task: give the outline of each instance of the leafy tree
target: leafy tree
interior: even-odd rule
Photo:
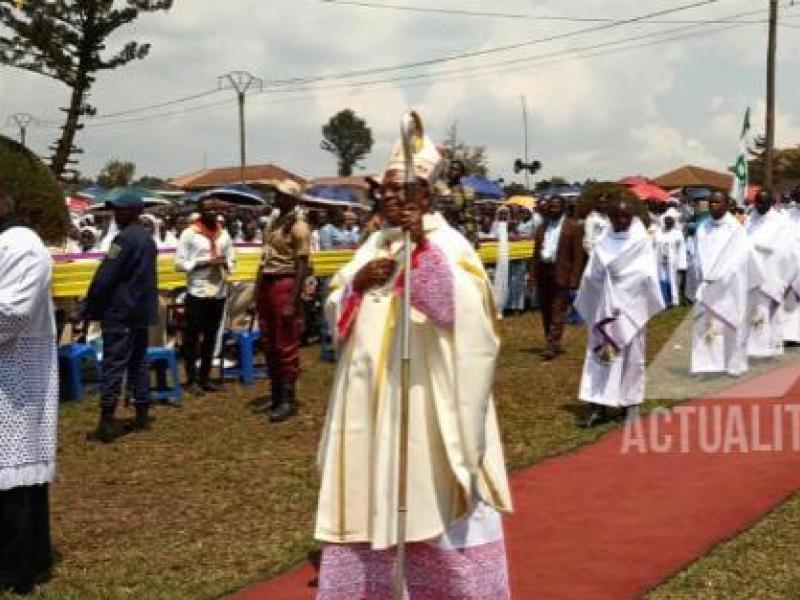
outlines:
[[[773,167],[773,181],[776,189],[791,189],[800,184],[800,145],[790,148],[774,150]],[[748,162],[749,176],[750,183],[756,185],[762,185],[764,180],[766,141],[765,136],[755,136],[753,147],[748,149],[751,158]]]
[[[795,146],[797,147],[781,150],[777,159],[777,172],[779,173],[781,186],[786,189],[796,189],[800,184],[800,145]]]
[[[766,139],[764,135],[754,136],[753,148],[748,148],[748,152],[751,158],[748,162],[748,175],[749,183],[753,185],[759,185],[763,184],[764,178],[765,157],[766,145]]]
[[[103,168],[100,172],[97,179],[98,185],[108,188],[123,187],[130,185],[133,180],[135,172],[135,164],[131,162],[111,159]]]
[[[63,240],[67,230],[69,219],[63,194],[49,169],[31,152],[16,141],[0,136],[0,183],[11,195],[16,200],[18,216],[29,226],[38,232],[46,242],[55,244]]]
[[[99,73],[120,67],[132,61],[144,59],[149,54],[150,44],[130,41],[110,54],[104,53],[109,38],[117,35],[117,30],[136,20],[141,13],[170,10],[174,0],[76,0],[72,1],[60,0],[0,0],[0,63],[38,73],[62,82],[72,90],[69,108],[62,109],[66,114],[61,136],[54,145],[51,168],[57,177],[62,178],[69,164],[76,163],[69,157],[81,151],[74,146],[76,133],[83,128],[82,117],[96,115],[96,108],[88,102],[89,92]]]
[[[338,175],[343,176],[351,176],[354,167],[359,166],[361,161],[368,155],[372,148],[373,142],[372,132],[365,120],[358,117],[352,109],[345,109],[334,115],[322,129],[323,139],[321,143],[322,149],[335,155],[338,160]]]
[[[172,187],[168,182],[158,177],[146,175],[137,179],[133,184],[136,186],[156,190],[168,189]]]
[[[448,160],[460,159],[465,167],[467,175],[476,175],[482,177],[486,177],[488,173],[488,154],[485,146],[473,146],[458,138],[458,132],[457,123],[454,122],[449,129],[447,138],[443,145],[443,150],[445,155]]]
[[[564,178],[559,176],[554,176],[547,180],[548,179],[539,180],[534,186],[534,192],[541,192],[549,189],[553,187],[560,186],[570,185],[568,181]]]
[[[629,200],[634,208],[634,213],[643,219],[649,220],[647,208],[644,202],[640,200],[625,186],[615,182],[601,182],[595,181],[584,186],[578,201],[578,215],[584,217],[590,213],[594,208],[598,199],[603,196],[612,201],[620,199],[625,199]]]

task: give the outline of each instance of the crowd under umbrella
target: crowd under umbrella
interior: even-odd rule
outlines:
[[[496,183],[485,178],[473,175],[461,179],[461,184],[473,190],[475,194],[476,199],[483,200],[503,200],[506,196],[502,188]]]

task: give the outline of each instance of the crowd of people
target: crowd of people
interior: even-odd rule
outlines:
[[[120,398],[129,393],[136,411],[132,431],[150,428],[150,383],[146,357],[149,328],[161,318],[156,264],[159,248],[172,251],[175,270],[186,276],[182,349],[187,392],[194,395],[221,391],[210,375],[223,321],[232,296],[238,242],[260,246],[261,259],[243,305],[260,329],[270,382],[269,420],[276,424],[296,416],[300,353],[310,306],[324,308],[317,335],[339,358],[320,450],[321,486],[315,536],[323,543],[319,598],[355,597],[366,585],[392,589],[391,566],[380,552],[399,543],[393,515],[403,513],[412,547],[407,583],[412,597],[438,597],[442,589],[461,590],[459,597],[506,599],[509,593],[500,514],[512,508],[491,388],[499,346],[495,320],[535,306],[540,310],[545,344],[541,360],[551,364],[561,355],[564,327],[572,310],[588,327],[585,362],[578,396],[588,407],[579,424],[590,428],[609,419],[612,407],[633,418],[645,395],[645,333],[648,320],[671,305],[694,303],[690,373],[744,373],[751,358],[779,356],[786,342],[800,342],[800,196],[778,203],[771,190],[762,190],[748,212],[734,205],[726,192],[709,189],[669,203],[642,204],[621,186],[599,196],[589,207],[557,195],[541,199],[535,208],[479,202],[459,183],[440,194],[443,159],[430,141],[423,137],[409,184],[408,159],[395,150],[374,193],[374,212],[303,209],[300,185],[287,181],[276,186],[274,206],[266,214],[232,208],[212,192],[201,195],[191,215],[146,214],[141,196],[125,193],[107,203],[114,220],[87,235],[101,223],[76,223],[68,238],[82,252],[105,252],[85,299],[75,307],[74,320],[99,322],[102,335],[102,377],[99,424],[88,438],[109,444],[129,430],[114,418]],[[0,572],[0,589],[27,591],[51,563],[47,500],[55,469],[58,386],[55,313],[50,293],[53,258],[33,231],[16,220],[12,193],[0,189],[0,412],[4,423],[0,446],[0,510],[14,517],[0,523],[0,554],[15,557],[8,572]],[[313,251],[353,248],[355,256],[334,276],[311,284]],[[497,261],[488,273],[475,250],[489,238],[497,243]],[[410,268],[409,339],[404,337],[399,305]],[[510,260],[509,240],[531,239],[533,251],[527,260]],[[432,580],[423,574],[429,561],[453,565],[454,577]],[[396,489],[396,464],[403,464],[415,493],[401,498]],[[409,265],[403,261],[403,230],[410,232],[414,247]],[[399,419],[404,388],[415,408]],[[31,377],[23,376],[26,364],[42,365]],[[403,357],[405,346],[413,359],[408,366]]]

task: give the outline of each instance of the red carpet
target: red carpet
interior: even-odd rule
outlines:
[[[579,450],[547,460],[512,476],[515,514],[505,521],[514,599],[619,599],[639,597],[723,541],[735,536],[800,488],[800,369],[792,367],[752,380],[724,394],[680,405],[678,413],[643,420],[637,436],[626,439],[662,443],[672,435],[672,448],[666,452],[622,452],[626,432],[620,429]],[[282,576],[253,586],[235,595],[236,600],[298,600],[314,598],[315,571],[306,564]],[[701,442],[713,446],[718,441],[713,428],[718,421],[722,434],[719,452],[703,452]],[[770,391],[771,399],[742,398],[742,391]],[[776,381],[785,395],[773,397]],[[682,428],[680,414],[688,425]]]

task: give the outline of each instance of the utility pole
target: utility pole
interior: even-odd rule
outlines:
[[[245,71],[233,71],[225,75],[219,77],[218,83],[219,89],[231,89],[235,91],[237,95],[239,114],[240,154],[240,177],[241,183],[245,183],[246,148],[245,127],[245,101],[247,93],[253,89],[257,89],[258,93],[263,92],[263,80]]]
[[[30,113],[17,113],[9,116],[8,122],[18,128],[20,133],[20,142],[24,148],[26,146],[26,136],[28,127],[35,124],[36,120]]]
[[[771,190],[774,182],[773,178],[775,134],[775,90],[777,35],[778,15],[778,0],[769,0],[770,7],[769,24],[769,34],[767,64],[766,134],[766,143],[764,169],[764,187]]]
[[[524,162],[528,164],[529,158],[529,149],[527,105],[525,95],[521,96],[523,119],[524,141]],[[526,190],[530,190],[530,173],[526,168],[525,173],[525,186]]]

